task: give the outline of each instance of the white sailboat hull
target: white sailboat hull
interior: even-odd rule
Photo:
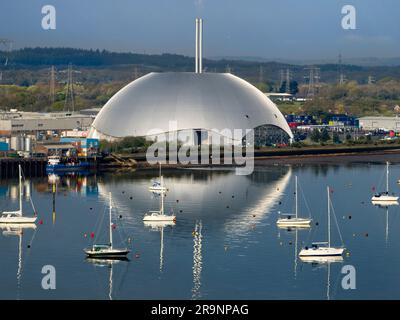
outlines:
[[[337,256],[342,256],[345,249],[344,248],[324,247],[319,247],[317,248],[305,248],[300,251],[299,256],[300,257],[318,257]]]
[[[108,249],[97,250],[91,249],[85,249],[84,251],[88,257],[97,258],[117,258],[126,257],[126,255],[131,251],[127,249],[118,249],[110,248]]]
[[[311,225],[312,219],[302,218],[281,218],[283,219],[278,219],[277,222],[278,227],[310,227]]]
[[[170,226],[174,226],[176,222],[174,221],[144,221],[144,225],[153,229],[158,229]]]
[[[0,217],[0,224],[31,224],[36,222],[37,218],[38,217],[27,217],[19,216],[9,217],[5,216],[7,217]]]
[[[161,214],[157,215],[151,214],[149,214],[144,216],[143,221],[148,222],[164,222],[162,221],[169,222],[175,222],[176,220],[176,216],[172,215],[167,215]]]
[[[396,202],[400,199],[399,198],[398,196],[384,195],[380,195],[382,196],[373,196],[371,199],[372,202],[382,203],[383,202]]]
[[[343,256],[339,255],[341,256],[302,256],[298,258],[303,262],[308,263],[329,263],[342,262],[344,261]]]

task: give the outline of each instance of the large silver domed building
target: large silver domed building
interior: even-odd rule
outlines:
[[[100,111],[93,123],[89,135],[91,137],[110,140],[131,136],[147,137],[148,139],[155,140],[160,137],[155,132],[162,133],[175,134],[179,137],[192,137],[188,139],[182,139],[184,143],[197,144],[210,144],[212,133],[217,132],[224,136],[223,130],[227,132],[240,129],[243,133],[242,137],[234,139],[233,144],[242,143],[246,133],[246,129],[254,129],[254,144],[259,145],[281,142],[287,142],[292,139],[293,135],[284,117],[273,102],[253,85],[238,77],[228,73],[203,73],[201,63],[201,29],[196,28],[196,35],[200,34],[196,39],[196,72],[180,72],[150,73],[132,82],[123,88],[112,97]],[[171,130],[171,122],[175,126]]]

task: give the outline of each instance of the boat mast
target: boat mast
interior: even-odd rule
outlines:
[[[327,187],[328,203],[328,247],[330,247],[330,193],[329,186]]]
[[[22,188],[22,179],[21,164],[19,164],[19,209],[21,216],[22,214],[22,191],[23,193]]]
[[[298,196],[297,192],[298,194],[297,180],[297,176],[295,176],[295,208],[296,220],[298,217]]]
[[[387,176],[386,179],[386,190],[388,194],[389,192],[389,162],[387,162],[387,166],[386,175]]]
[[[160,176],[161,188],[161,203],[160,214],[163,215],[164,213],[164,198],[163,185],[164,187],[163,182],[163,176]]]
[[[111,218],[112,208],[112,198],[111,191],[109,194],[110,198],[109,196],[110,201],[109,206],[109,228],[110,246],[112,249],[112,241],[113,243],[112,234],[112,222]]]

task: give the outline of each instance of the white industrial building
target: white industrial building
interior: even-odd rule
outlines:
[[[400,131],[400,117],[381,117],[369,116],[367,117],[363,117],[358,119],[359,121],[359,125],[360,129],[367,130],[367,131],[382,130],[388,131],[392,130],[397,132]]]
[[[0,113],[0,136],[12,136],[20,134],[37,134],[38,132],[53,131],[61,131],[79,129],[88,129],[91,125],[94,119],[93,116],[76,113],[67,113],[63,112],[49,113],[27,112],[21,112],[13,109],[12,111]]]

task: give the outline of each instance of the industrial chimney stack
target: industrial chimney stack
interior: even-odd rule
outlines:
[[[203,24],[203,20],[200,18],[196,18],[196,36],[195,51],[196,49],[195,56],[195,73],[202,73],[203,68],[202,65],[202,42]]]

